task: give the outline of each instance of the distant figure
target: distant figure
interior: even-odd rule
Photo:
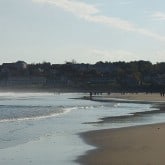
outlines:
[[[90,100],[92,100],[92,92],[90,92]]]
[[[110,91],[106,94],[110,95],[112,93]]]
[[[163,91],[160,92],[161,97],[165,95],[165,92]]]

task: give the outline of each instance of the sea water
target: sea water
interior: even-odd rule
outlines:
[[[0,164],[5,165],[16,165],[20,164],[29,165],[27,164],[36,165],[74,165],[78,164],[74,160],[88,150],[92,149],[93,147],[86,144],[83,141],[79,136],[79,133],[92,130],[111,128],[115,128],[154,123],[159,123],[164,122],[165,114],[152,114],[137,116],[132,115],[136,112],[151,111],[156,109],[149,104],[118,103],[104,102],[98,102],[80,99],[76,99],[84,96],[84,93],[11,93],[0,93]],[[103,118],[114,116],[133,116],[127,118],[113,118],[113,120],[108,120],[108,122],[101,122]]]

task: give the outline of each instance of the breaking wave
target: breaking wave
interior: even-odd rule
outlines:
[[[34,120],[38,120],[53,117],[58,116],[63,114],[68,113],[75,108],[72,107],[70,108],[61,107],[47,106],[19,106],[5,105],[1,105],[0,108],[0,122],[12,122],[17,121]]]

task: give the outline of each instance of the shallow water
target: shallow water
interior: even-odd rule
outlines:
[[[101,118],[113,116],[125,116],[132,115],[132,113],[154,110],[149,104],[116,103],[111,103],[95,102],[87,100],[71,99],[70,98],[82,97],[84,94],[69,93],[65,94],[39,93],[0,93],[0,164],[7,165],[30,164],[35,165],[44,164],[50,165],[59,164],[61,165],[76,164],[73,160],[80,155],[93,147],[83,143],[83,140],[79,138],[78,134],[81,132],[99,129],[124,127],[136,125],[156,123],[164,122],[165,114],[144,115],[136,117],[120,118],[114,119],[107,122],[97,123],[95,121],[101,121]]]

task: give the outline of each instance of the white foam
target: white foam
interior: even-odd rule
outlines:
[[[70,108],[63,108],[60,112],[59,110],[57,114],[57,112],[48,114],[48,115],[39,116],[35,116],[34,118],[34,116],[30,117],[17,118],[5,119],[0,120],[0,123],[5,122],[17,122],[21,121],[34,120],[39,120],[48,118],[57,117],[57,116],[69,113],[71,111],[76,109],[76,107],[72,107]]]

